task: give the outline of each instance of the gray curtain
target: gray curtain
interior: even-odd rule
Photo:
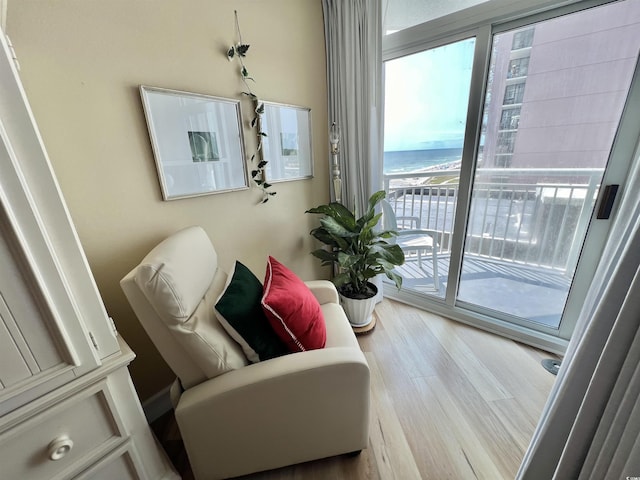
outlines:
[[[382,188],[382,105],[381,9],[380,0],[323,0],[323,5],[327,61],[328,115],[329,123],[334,121],[340,126],[342,137],[340,148],[339,161],[342,179],[342,202],[349,208],[362,212],[370,194]],[[333,190],[331,199],[336,199]]]
[[[617,479],[640,476],[640,323],[640,153],[636,152],[634,164],[629,172],[627,185],[613,223],[608,242],[571,340],[557,379],[517,477],[521,480],[560,479]]]

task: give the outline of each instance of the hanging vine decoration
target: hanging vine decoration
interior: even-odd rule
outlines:
[[[251,77],[245,65],[244,60],[251,45],[243,43],[240,30],[237,11],[234,11],[237,36],[239,41],[236,45],[232,45],[227,51],[227,57],[229,61],[238,60],[240,64],[240,71],[241,79],[245,87],[242,95],[249,97],[253,106],[253,117],[250,122],[251,129],[255,130],[258,144],[256,153],[253,154],[250,159],[253,167],[251,171],[251,176],[255,185],[262,190],[262,199],[261,203],[266,203],[270,197],[276,195],[276,192],[268,190],[273,186],[266,179],[266,173],[265,168],[268,163],[264,158],[263,153],[263,140],[268,136],[262,129],[262,117],[265,108],[264,105],[254,93],[251,87],[250,81],[255,84],[255,80]]]

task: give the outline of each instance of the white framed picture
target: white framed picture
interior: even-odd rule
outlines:
[[[235,100],[200,94],[140,85],[140,91],[162,193],[163,199],[168,200],[239,190],[248,188],[240,102]]]
[[[311,110],[307,108],[264,101],[264,112],[261,119],[261,129],[267,135],[262,139],[263,159],[268,162],[265,168],[267,180],[271,183],[309,178],[313,178],[313,165],[311,127]]]

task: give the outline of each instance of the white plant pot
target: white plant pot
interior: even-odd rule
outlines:
[[[369,324],[372,320],[372,316],[376,303],[376,296],[365,299],[353,299],[340,294],[340,298],[342,306],[351,325],[355,327],[363,327]]]

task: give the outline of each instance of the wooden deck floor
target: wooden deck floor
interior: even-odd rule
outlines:
[[[370,446],[357,457],[339,456],[243,477],[247,479],[396,479],[400,480],[421,479],[513,479],[526,449],[555,377],[542,368],[540,361],[551,356],[532,348],[390,300],[385,300],[377,306],[378,323],[372,333],[358,338],[372,371],[372,400]],[[154,429],[184,479],[192,478],[175,424],[169,414],[154,424]]]

